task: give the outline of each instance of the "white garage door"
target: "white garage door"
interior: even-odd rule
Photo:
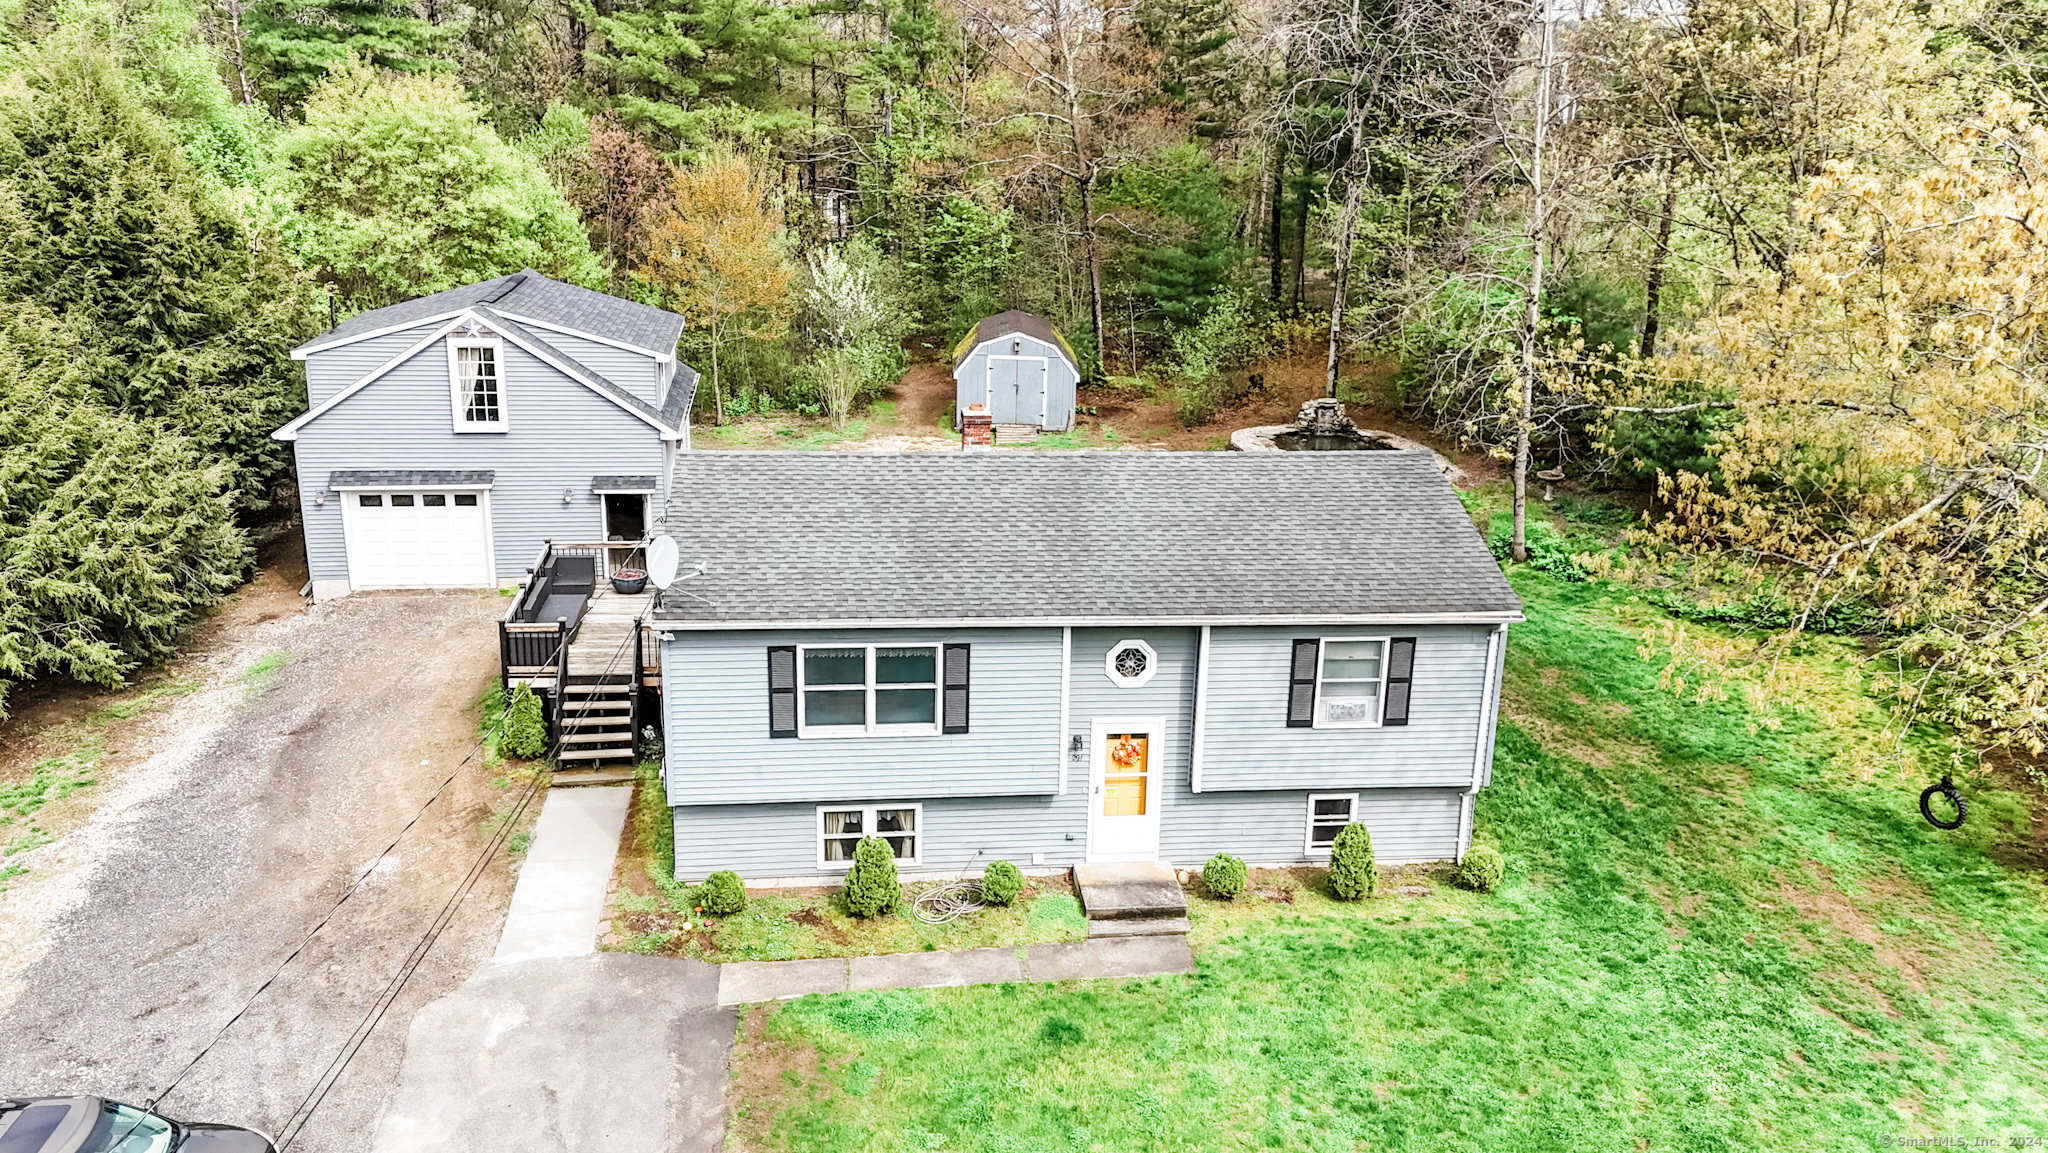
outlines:
[[[481,492],[381,491],[345,493],[347,547],[352,589],[459,587],[487,587],[495,584],[489,549],[487,496]]]

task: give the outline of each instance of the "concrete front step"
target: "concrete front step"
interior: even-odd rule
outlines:
[[[1089,920],[1089,937],[1156,936],[1187,935],[1191,928],[1189,918],[1184,917],[1128,920]]]
[[[1188,912],[1185,895],[1172,868],[1156,862],[1134,862],[1130,863],[1076,865],[1072,867],[1073,882],[1084,910],[1091,921],[1122,921],[1185,918]]]
[[[567,787],[616,785],[632,782],[636,775],[634,770],[629,768],[604,768],[597,769],[558,770],[552,774],[550,787],[557,789]]]

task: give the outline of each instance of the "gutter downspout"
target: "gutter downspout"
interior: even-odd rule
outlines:
[[[1190,789],[1196,795],[1202,792],[1205,740],[1211,626],[1204,625],[1200,629],[1199,636],[1192,736]]]
[[[1489,632],[1485,679],[1482,689],[1482,707],[1475,739],[1475,750],[1469,788],[1461,799],[1457,859],[1461,861],[1470,848],[1476,795],[1481,787],[1492,744],[1493,717],[1498,705],[1499,665],[1506,625],[1498,625]]]

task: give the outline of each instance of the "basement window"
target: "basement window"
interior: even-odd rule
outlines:
[[[823,806],[818,809],[819,869],[843,870],[851,867],[858,842],[869,836],[880,837],[890,846],[892,855],[899,865],[916,865],[920,863],[919,846],[922,825],[920,804],[893,804],[874,806]]]

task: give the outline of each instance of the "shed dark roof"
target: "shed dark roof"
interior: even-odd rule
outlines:
[[[673,622],[1105,621],[1247,617],[1287,620],[1396,614],[1518,615],[1521,605],[1428,453],[1112,453],[838,454],[690,451],[678,456],[667,523],[686,567],[702,559],[708,570],[666,594],[659,616]]]
[[[474,486],[489,485],[494,482],[494,470],[341,470],[330,473],[329,486],[334,488],[353,487],[414,486],[424,487],[445,486]]]
[[[300,346],[305,348],[454,311],[476,304],[492,305],[498,311],[572,329],[659,353],[673,353],[685,320],[674,313],[553,280],[529,269],[515,274],[452,289],[361,313]]]
[[[1078,366],[1078,358],[1066,340],[1049,321],[1030,313],[1013,310],[982,319],[971,329],[956,347],[952,365],[956,370],[970,356],[978,345],[986,341],[1019,332],[1058,347],[1072,365]]]

